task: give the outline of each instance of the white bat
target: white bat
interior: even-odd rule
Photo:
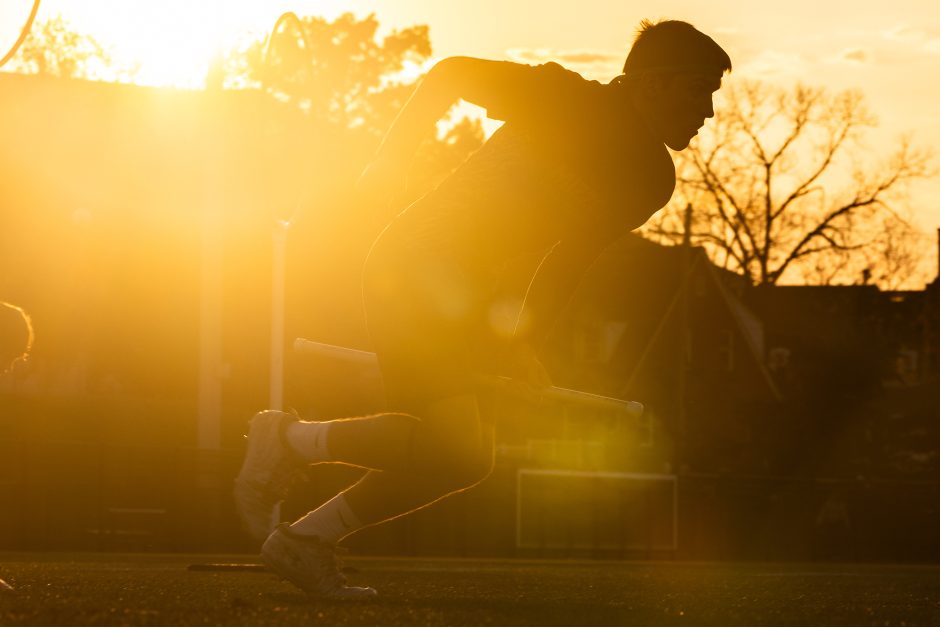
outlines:
[[[610,409],[625,413],[633,417],[641,416],[645,408],[642,403],[613,398],[571,389],[556,387],[552,387],[536,393],[545,400],[576,404],[581,404]],[[372,352],[332,345],[297,337],[294,342],[294,352],[317,355],[372,369],[379,369],[377,355]],[[514,383],[510,378],[490,375],[481,375],[480,379],[482,383],[512,392],[514,391]]]

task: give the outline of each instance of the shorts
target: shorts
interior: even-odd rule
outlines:
[[[446,256],[418,253],[391,242],[389,238],[380,238],[370,253],[363,271],[363,302],[373,349],[377,354],[389,410],[420,414],[430,401],[479,392],[476,375],[487,360],[487,347],[491,346],[486,315],[492,290],[479,273],[472,272],[468,265]]]

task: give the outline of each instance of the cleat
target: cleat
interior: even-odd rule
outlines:
[[[346,585],[347,581],[342,572],[342,565],[337,556],[338,549],[335,545],[321,541],[317,536],[302,536],[291,532],[287,523],[279,525],[263,544],[261,554],[262,558],[270,569],[302,590],[313,598],[337,600],[364,600],[373,598],[378,595],[375,589],[368,587],[354,587]]]
[[[257,413],[251,420],[247,437],[248,445],[244,461],[235,483],[233,494],[237,511],[244,529],[255,539],[262,541],[270,535],[280,521],[280,505],[286,496],[293,481],[306,463],[291,450],[285,439],[285,432],[288,425],[298,420],[294,415],[278,411],[268,410]]]

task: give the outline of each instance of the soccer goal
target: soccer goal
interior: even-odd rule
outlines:
[[[672,552],[678,548],[677,479],[676,475],[566,470],[519,469],[517,473],[516,500],[516,544],[518,549],[527,550],[627,551]]]

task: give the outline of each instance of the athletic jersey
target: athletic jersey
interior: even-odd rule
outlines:
[[[489,117],[506,121],[504,125],[448,178],[396,218],[383,237],[400,250],[427,257],[443,256],[490,275],[516,256],[543,252],[566,237],[597,237],[611,241],[611,228],[622,233],[637,227],[671,198],[675,182],[675,171],[671,158],[662,143],[656,141],[618,88],[588,80],[554,63],[537,66],[514,65],[520,81],[486,104]]]

